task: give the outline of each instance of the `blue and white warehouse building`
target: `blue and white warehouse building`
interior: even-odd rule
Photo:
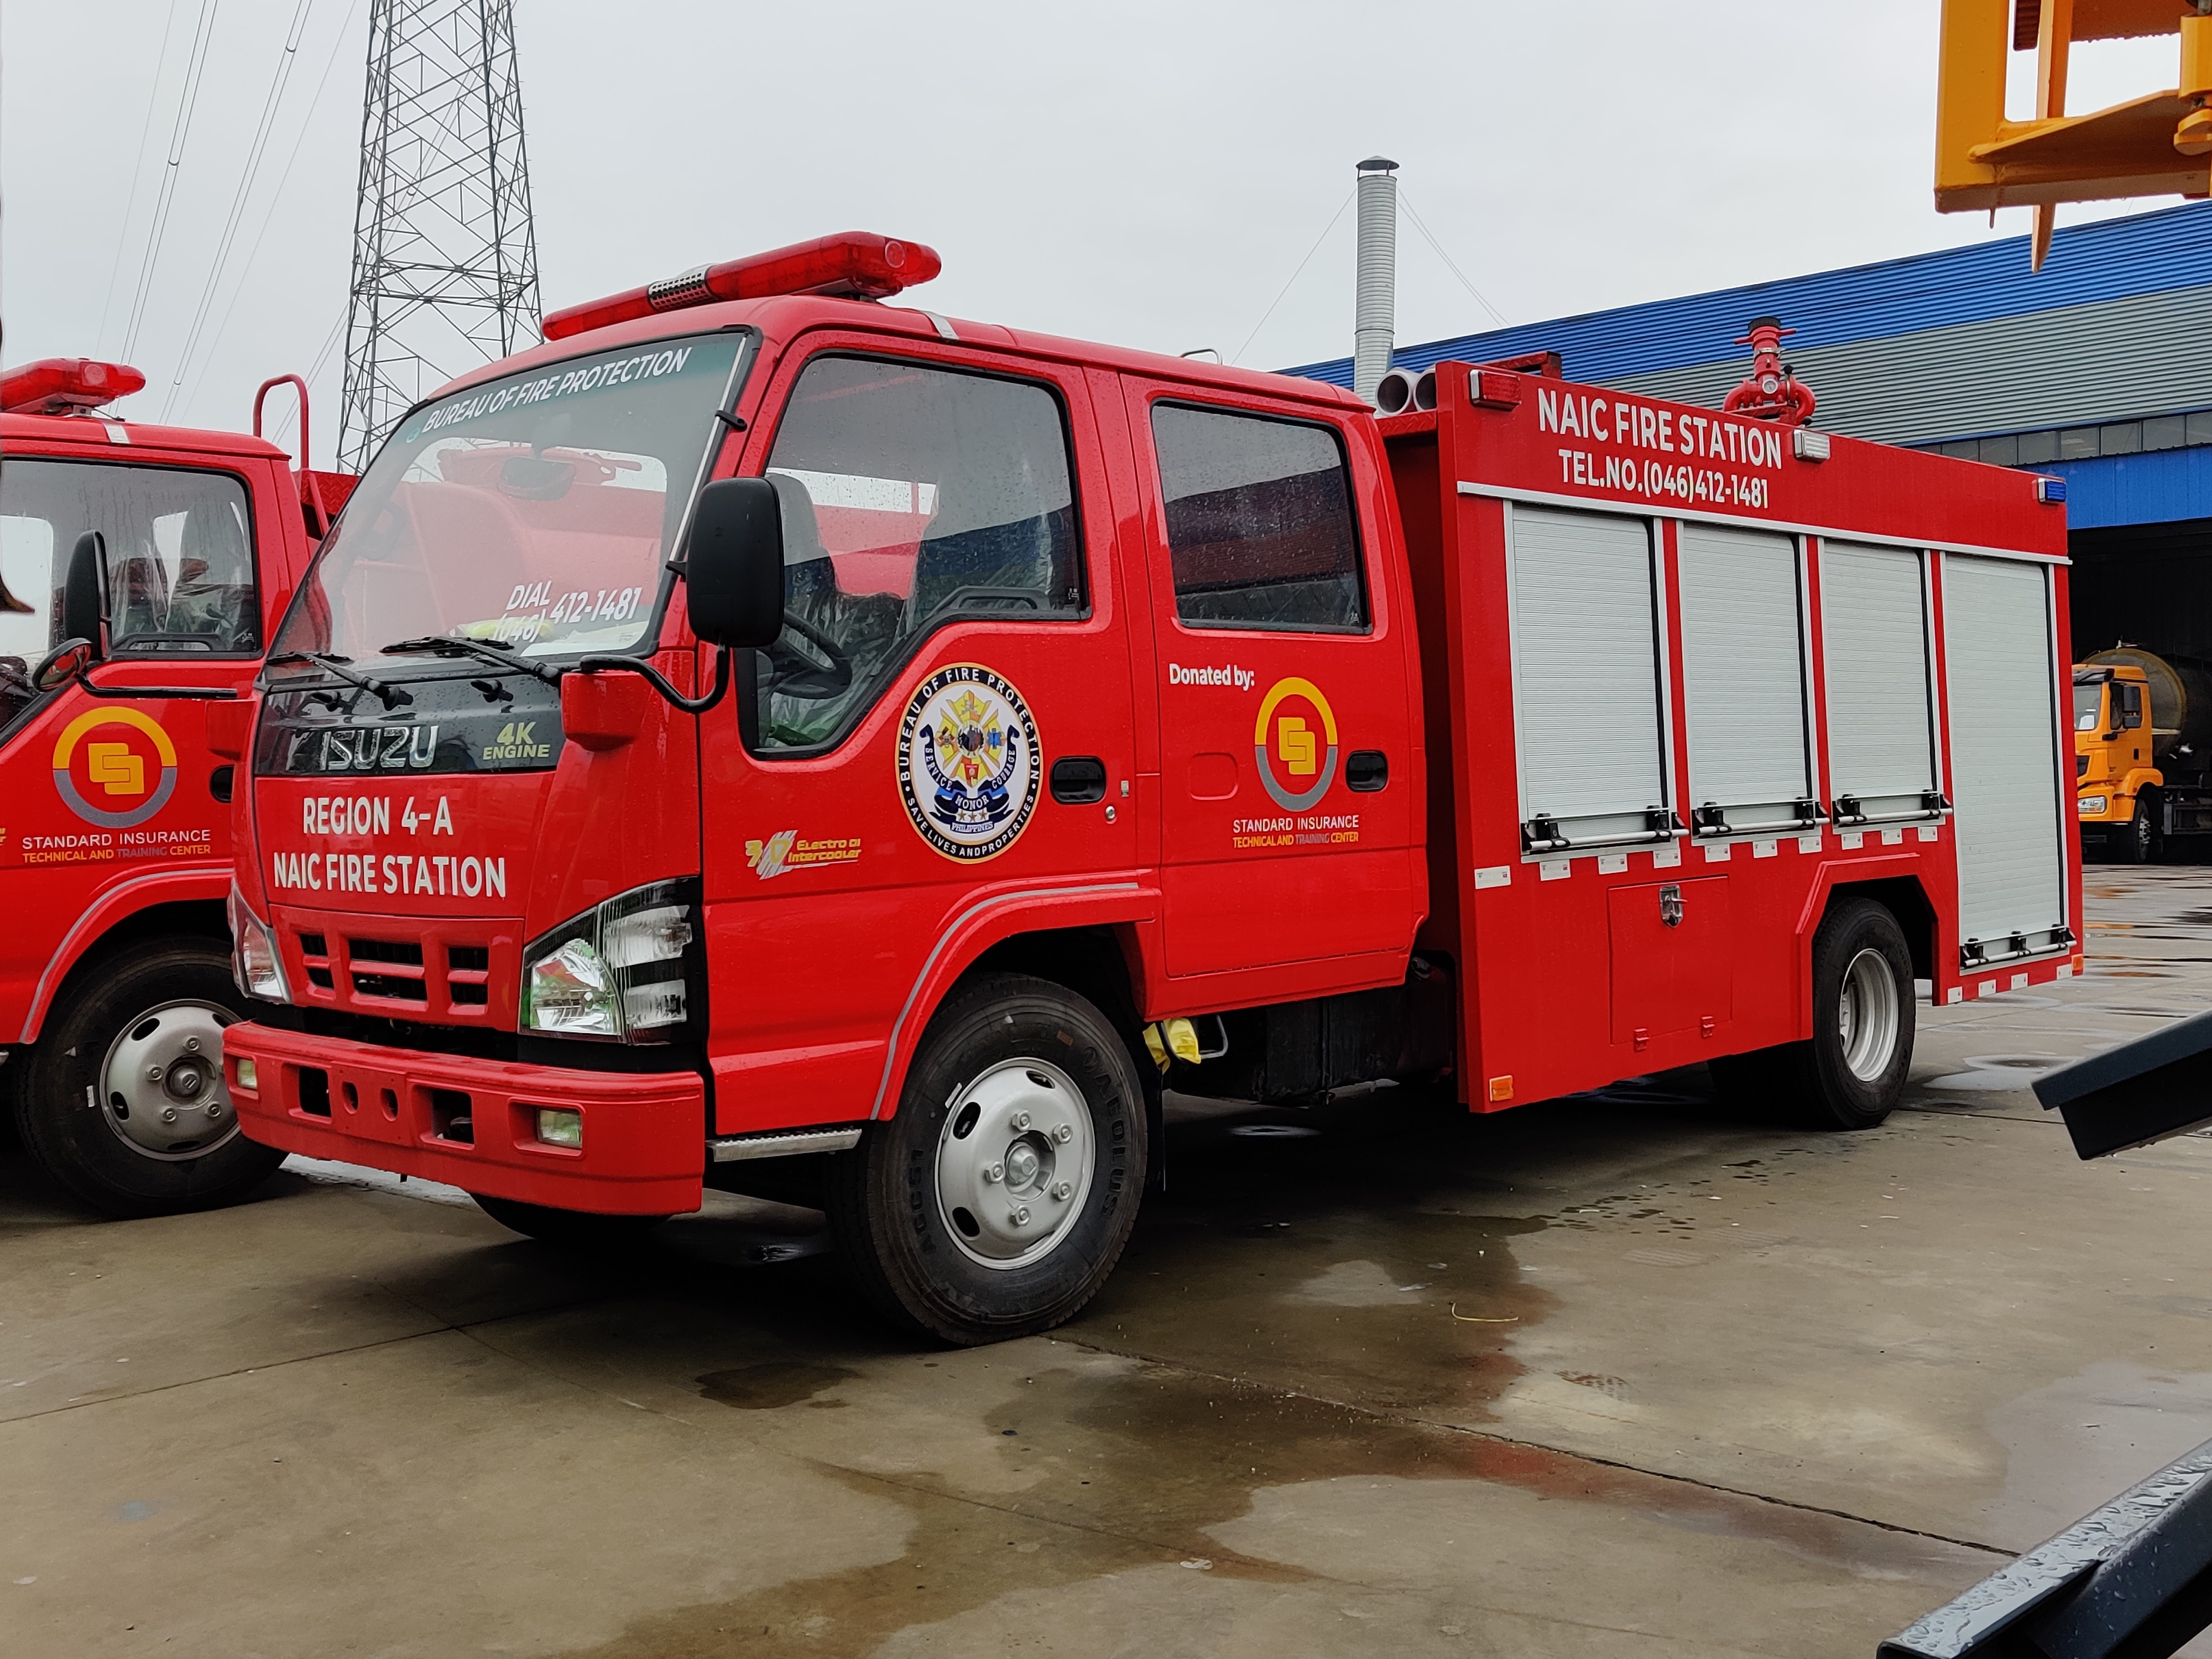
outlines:
[[[1752,318],[1771,313],[1794,331],[1785,358],[1817,395],[1816,428],[2065,477],[2072,546],[2074,640],[2079,654],[2124,637],[2160,649],[2212,659],[2212,203],[2062,228],[2041,273],[2030,273],[2025,237],[1398,348],[1394,362],[1416,370],[1445,359],[1482,362],[1545,349],[1560,352],[1568,378],[1704,405],[1717,405],[1749,370],[1748,349],[1735,343]],[[1348,386],[1352,369],[1348,357],[1289,371]]]

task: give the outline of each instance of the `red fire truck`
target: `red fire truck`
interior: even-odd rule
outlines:
[[[224,905],[231,884],[231,797],[250,706],[243,701],[268,634],[289,602],[345,479],[289,471],[283,453],[256,436],[123,422],[105,407],[145,384],[134,368],[63,358],[1,374],[0,380],[0,885],[9,921],[0,940],[0,1110],[11,1113],[27,1152],[66,1188],[112,1214],[139,1215],[226,1203],[264,1179],[281,1155],[242,1136],[221,1075],[222,1033],[246,1007],[231,979]]]
[[[260,1003],[227,1040],[233,1094],[252,1136],[272,1146],[453,1182],[520,1231],[584,1239],[696,1207],[704,1186],[805,1197],[827,1209],[862,1290],[893,1317],[955,1342],[1040,1330],[1077,1310],[1112,1269],[1161,1154],[1161,1091],[1306,1102],[1364,1083],[1443,1084],[1486,1112],[1691,1062],[1843,1128],[1878,1122],[1897,1100],[1911,1052],[1916,981],[1952,1002],[2078,972],[2079,873],[2065,775],[2063,514],[2038,478],[1477,364],[1438,367],[1434,406],[1384,420],[1331,386],[1060,340],[882,302],[938,269],[927,248],[855,234],[715,267],[548,319],[546,344],[459,380],[409,414],[371,468],[273,644],[239,817],[238,972]]]

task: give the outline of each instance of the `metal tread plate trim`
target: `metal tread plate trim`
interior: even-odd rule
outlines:
[[[709,1139],[708,1143],[712,1161],[718,1164],[808,1153],[847,1151],[858,1145],[863,1133],[860,1127],[769,1133]]]

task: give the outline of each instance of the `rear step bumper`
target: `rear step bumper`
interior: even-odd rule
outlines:
[[[702,1080],[692,1073],[625,1074],[462,1058],[286,1031],[248,1022],[224,1031],[226,1081],[247,1137],[283,1150],[449,1183],[469,1192],[554,1207],[603,1213],[669,1214],[696,1211],[702,1201],[706,1109]],[[581,1148],[550,1145],[538,1139],[538,1112],[548,1109],[580,1115]],[[253,1087],[240,1082],[240,1061],[248,1063]]]

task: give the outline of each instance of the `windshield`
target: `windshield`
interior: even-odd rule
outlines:
[[[2073,688],[2075,716],[2075,729],[2078,732],[2091,732],[2096,730],[2099,725],[2104,689],[2103,683],[2076,684]]]
[[[506,644],[526,657],[635,649],[651,624],[666,556],[720,426],[714,419],[748,337],[720,332],[581,357],[475,386],[414,411],[399,424],[363,477],[281,628],[273,653],[320,652],[359,659],[399,641],[434,635]]]

